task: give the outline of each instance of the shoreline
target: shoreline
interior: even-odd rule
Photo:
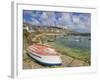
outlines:
[[[71,67],[80,67],[83,66],[81,67],[87,66],[91,66],[89,64],[81,60],[74,58],[72,58],[72,57],[60,54],[60,56],[62,60],[62,65],[60,66],[44,66],[35,61],[33,58],[31,58],[28,56],[26,51],[24,51],[23,57],[24,55],[23,62],[23,69],[39,69],[43,68],[41,69],[46,68],[58,68]],[[26,57],[26,58],[25,59],[25,57]]]

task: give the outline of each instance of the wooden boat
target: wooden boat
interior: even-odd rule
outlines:
[[[50,65],[61,65],[62,63],[61,59],[56,50],[47,46],[38,44],[34,44],[34,45],[29,46],[27,50],[29,55],[30,56],[34,59],[41,63],[41,64]]]

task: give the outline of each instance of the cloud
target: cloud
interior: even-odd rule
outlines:
[[[89,32],[90,32],[91,22],[91,15],[88,13],[81,13],[67,12],[54,12],[46,11],[48,12],[44,11],[38,11],[26,10],[24,11],[23,12],[23,21],[29,23],[33,25],[46,26],[60,26],[72,29],[76,31]]]
[[[62,13],[60,18],[56,21],[57,23],[57,25],[63,26],[67,27],[72,24],[71,18],[71,14],[69,13]]]
[[[74,12],[72,18],[73,16],[72,20],[73,18],[73,27],[76,31],[80,31],[78,30],[85,32],[90,32],[91,26],[91,17],[89,13],[75,13],[74,15]]]

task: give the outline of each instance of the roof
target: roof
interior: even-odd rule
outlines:
[[[45,56],[52,55],[57,55],[57,54],[56,50],[47,46],[38,44],[33,44],[35,45],[31,45],[29,48],[30,51],[31,49],[31,51],[41,55],[47,55]]]

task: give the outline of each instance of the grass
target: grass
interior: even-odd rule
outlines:
[[[49,66],[49,68],[65,68],[62,66]]]
[[[91,61],[90,57],[91,53],[90,55],[90,49],[82,49],[72,48],[66,47],[61,44],[53,42],[45,42],[46,38],[50,39],[52,39],[52,37],[48,36],[50,37],[45,37],[45,38],[41,37],[44,39],[41,39],[43,43],[45,43],[51,45],[51,47],[55,48],[58,52],[66,56],[71,56],[69,57],[75,58],[81,60],[82,60],[89,63],[90,64],[91,63],[90,59]],[[29,32],[28,34],[25,30],[24,32],[24,36],[26,41],[30,42],[32,41],[27,39],[27,38],[29,34]],[[36,40],[37,43],[40,41]],[[27,33],[27,34],[26,35],[26,33]],[[35,34],[34,33],[34,35],[35,35]]]
[[[86,49],[77,49],[73,48],[65,47],[61,45],[53,43],[52,45],[51,43],[49,44],[53,47],[59,52],[64,55],[66,55],[77,59],[82,60],[90,64],[90,50]]]

